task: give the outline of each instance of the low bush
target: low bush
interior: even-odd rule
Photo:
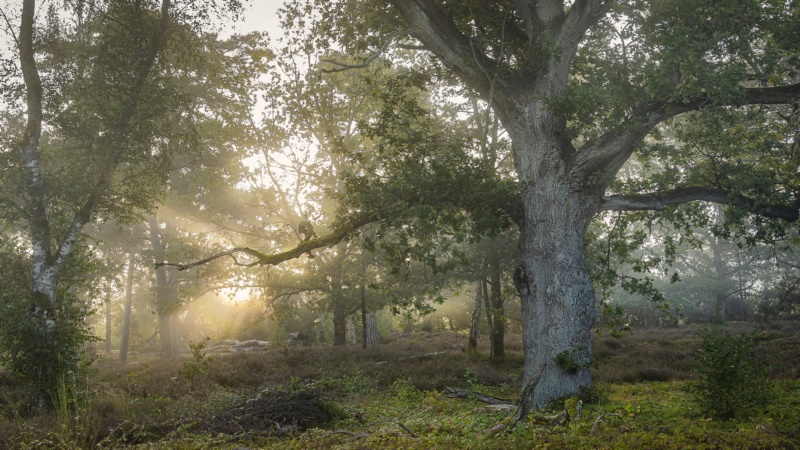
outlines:
[[[728,419],[752,415],[758,407],[766,405],[771,400],[771,383],[768,377],[769,369],[765,361],[755,350],[755,335],[733,335],[729,331],[720,329],[707,329],[700,333],[701,345],[695,353],[695,373],[697,378],[691,385],[691,391],[696,402],[703,413],[717,418]]]

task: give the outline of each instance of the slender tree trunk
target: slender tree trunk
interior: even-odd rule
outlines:
[[[379,338],[377,320],[376,312],[372,311],[367,314],[367,330],[366,337],[368,346],[373,346],[379,344]]]
[[[490,264],[491,273],[490,276],[492,313],[491,328],[491,345],[490,358],[493,360],[499,360],[504,358],[504,333],[505,329],[504,304],[502,293],[501,277],[499,259],[499,255],[493,249]]]
[[[112,335],[111,316],[111,283],[109,280],[107,287],[106,297],[105,302],[105,353],[107,354],[111,352],[112,348],[111,335]]]
[[[743,315],[742,320],[748,320],[749,312],[747,294],[745,286],[745,276],[746,268],[742,259],[741,249],[736,246],[737,273],[738,295],[740,304],[743,305],[744,314]]]
[[[171,325],[171,316],[176,306],[177,300],[177,289],[172,284],[167,274],[166,268],[163,266],[155,269],[156,283],[156,295],[155,302],[159,320],[160,347],[160,353],[162,357],[169,358],[173,357],[177,354],[176,349],[176,345],[173,334],[173,328]],[[166,246],[163,241],[160,232],[158,222],[155,217],[148,217],[150,240],[153,251],[155,262],[164,262],[166,254]]]
[[[130,336],[131,313],[132,307],[133,289],[135,258],[135,253],[131,252],[129,255],[128,266],[126,278],[126,282],[125,301],[123,315],[123,321],[121,331],[119,354],[119,359],[121,363],[125,364],[127,360]]]
[[[344,346],[347,342],[346,319],[346,314],[342,289],[342,266],[340,258],[337,257],[334,262],[334,266],[331,272],[331,297],[333,312],[334,338],[334,346]]]
[[[360,288],[361,306],[362,334],[362,348],[366,349],[368,345],[368,332],[367,319],[366,296],[366,290],[365,285],[362,281]]]
[[[722,255],[720,242],[718,238],[713,237],[711,247],[712,247],[716,281],[715,297],[716,301],[715,306],[715,321],[721,324],[726,322],[727,293],[724,285],[727,278],[724,264],[722,260]]]
[[[489,335],[491,341],[492,335],[491,330],[493,321],[492,320],[492,310],[490,300],[490,294],[488,284],[484,278],[482,281],[481,279],[482,288],[481,290],[485,308],[488,328],[490,330]]]
[[[354,345],[357,343],[356,336],[355,326],[353,320],[351,319],[347,319],[346,323],[347,329],[347,339],[350,345]]]
[[[482,281],[477,281],[475,284],[475,299],[473,312],[470,327],[470,331],[468,343],[468,352],[477,352],[478,341],[480,324],[479,324],[481,313],[481,306],[483,299],[483,291],[482,287],[483,285]]]

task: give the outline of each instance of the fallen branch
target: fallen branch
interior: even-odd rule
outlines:
[[[398,425],[404,430],[413,438],[419,438],[419,436],[413,432],[405,425],[403,423],[397,422]]]
[[[533,420],[539,422],[545,422],[551,425],[561,425],[569,423],[570,417],[566,410],[554,415],[545,415],[538,412],[533,412]]]
[[[597,418],[594,422],[590,431],[590,435],[594,435],[595,434],[600,423],[602,423],[603,419],[609,417],[615,417],[620,418],[619,414],[615,413],[604,413],[597,417]]]
[[[445,391],[445,396],[449,398],[472,398],[481,401],[490,405],[511,405],[511,400],[503,399],[489,395],[465,389],[447,387],[443,390]]]
[[[493,412],[500,411],[508,413],[516,411],[516,406],[512,404],[492,404],[479,409],[479,412]]]

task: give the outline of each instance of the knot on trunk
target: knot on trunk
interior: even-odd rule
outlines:
[[[521,262],[515,267],[513,275],[513,281],[516,288],[520,295],[525,295],[531,292],[529,279],[527,271],[527,266],[525,262]]]

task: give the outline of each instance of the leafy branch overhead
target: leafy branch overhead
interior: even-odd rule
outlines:
[[[195,262],[184,264],[167,262],[157,263],[156,268],[165,266],[174,267],[181,271],[206,264],[215,260],[228,256],[232,257],[236,265],[248,267],[276,265],[289,260],[298,258],[311,251],[320,248],[333,246],[348,238],[365,225],[376,222],[381,219],[378,214],[366,214],[346,222],[327,235],[302,241],[295,247],[286,251],[274,254],[267,254],[250,248],[242,247],[233,248],[213,255]],[[238,254],[248,255],[252,260],[244,262],[235,259]]]
[[[647,194],[611,195],[603,198],[601,209],[612,211],[663,210],[669,205],[674,205],[694,201],[704,201],[731,205],[745,210],[751,213],[765,217],[782,219],[791,222],[797,221],[800,216],[800,198],[794,205],[778,204],[767,204],[759,203],[750,198],[721,189],[704,187],[684,187]]]

